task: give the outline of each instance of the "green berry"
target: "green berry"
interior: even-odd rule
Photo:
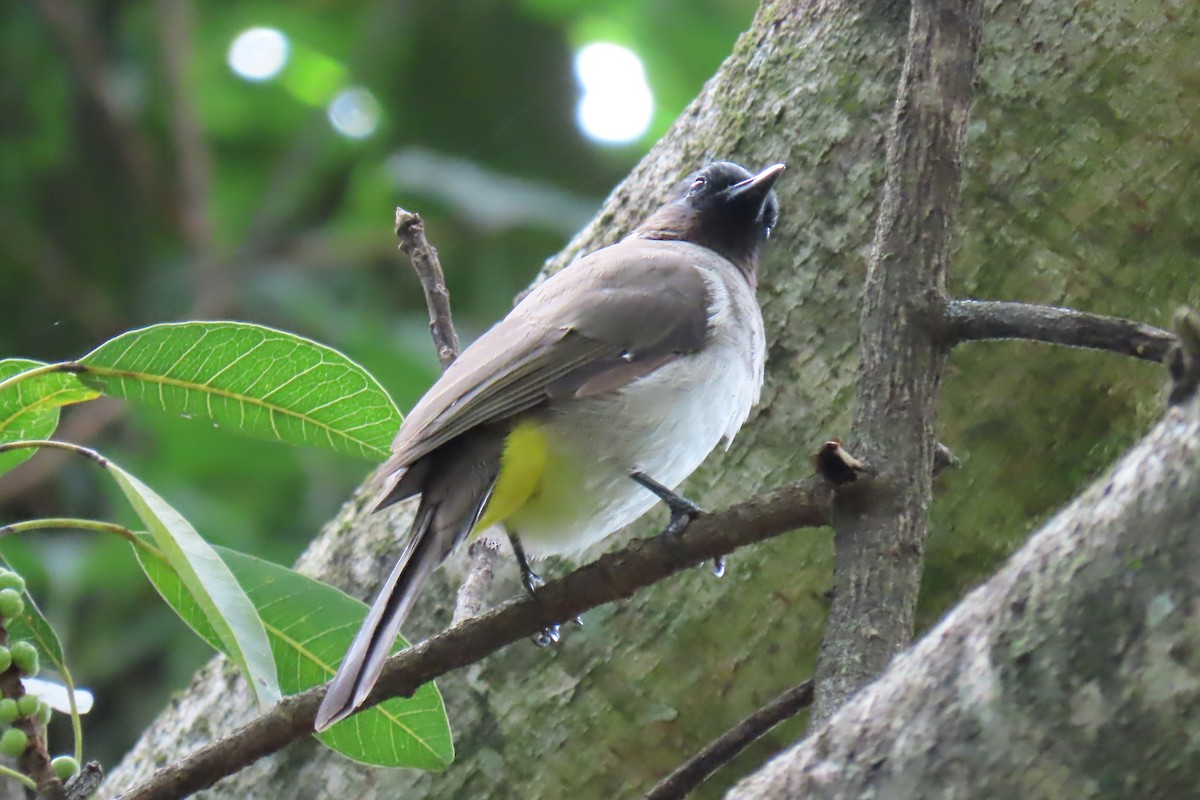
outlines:
[[[11,724],[20,716],[17,701],[11,698],[5,698],[0,701],[0,724],[7,725]]]
[[[79,771],[79,764],[72,756],[66,755],[62,755],[52,759],[51,766],[56,776],[64,783],[74,777]]]
[[[44,703],[39,704],[37,719],[39,723],[44,727],[50,723],[52,714],[52,710],[50,706]]]
[[[21,756],[24,752],[28,743],[28,737],[25,732],[17,728],[8,728],[0,737],[0,754],[14,758]]]
[[[23,613],[24,609],[24,600],[21,592],[11,588],[0,589],[0,617],[7,619],[11,619],[17,617]]]
[[[36,696],[30,694],[26,694],[17,699],[17,705],[19,716],[23,718],[31,717],[35,716],[38,712],[40,701]]]
[[[36,675],[40,669],[37,650],[30,642],[21,640],[11,644],[10,649],[13,661],[23,675],[31,677]]]
[[[12,663],[12,657],[11,652],[7,646],[0,645],[0,673],[8,670]]]
[[[0,589],[13,589],[19,592],[24,592],[26,587],[25,579],[20,575],[11,571],[5,570],[0,573]]]

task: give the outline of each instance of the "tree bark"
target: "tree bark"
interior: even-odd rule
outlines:
[[[824,721],[858,688],[881,673],[891,658],[911,642],[932,498],[937,416],[946,351],[938,339],[948,267],[956,240],[967,126],[972,105],[982,23],[979,0],[913,0],[905,57],[887,149],[887,172],[865,288],[850,451],[871,465],[874,477],[839,491],[834,504],[835,555],[834,596],[817,666],[813,721]]]
[[[731,790],[728,799],[905,797],[938,798],[1074,798],[1126,800],[1195,797],[1200,777],[1200,543],[1200,396],[1170,409],[1162,421],[1105,476],[1039,530],[994,578],[973,593],[880,679],[858,695],[814,735]]]
[[[369,770],[326,752],[314,742],[297,745],[204,793],[209,798],[628,797],[650,788],[684,758],[779,692],[811,675],[827,609],[833,562],[830,539],[810,534],[780,539],[737,554],[720,582],[702,570],[670,580],[619,605],[597,610],[553,652],[520,645],[440,682],[456,737],[458,760],[442,774]],[[1058,304],[1157,322],[1195,287],[1190,210],[1200,206],[1200,183],[1172,170],[1195,159],[1192,140],[1200,9],[1102,0],[1081,4],[1036,0],[990,8],[980,94],[969,139],[964,232],[951,286],[958,294]],[[768,377],[761,405],[729,452],[715,455],[684,489],[706,506],[717,507],[811,472],[808,454],[832,434],[845,432],[855,366],[859,299],[884,164],[883,138],[892,111],[908,16],[906,4],[833,0],[768,1],[719,73],[574,241],[546,267],[557,270],[579,252],[616,241],[658,202],[673,181],[708,158],[730,158],[755,167],[783,159],[790,169],[778,187],[783,214],[764,265],[759,291],[769,331]],[[1154,412],[1160,371],[1119,357],[1006,344],[976,346],[951,358],[939,434],[966,462],[936,499],[918,625],[926,624],[1002,560],[1036,520],[1053,510],[1145,428]],[[247,719],[253,706],[234,670],[218,658],[203,670],[149,729],[100,792],[107,797]],[[367,598],[392,564],[409,519],[407,510],[368,516],[369,491],[363,488],[337,514],[299,563],[305,571]],[[417,640],[447,624],[460,571],[456,560],[429,585],[408,635]],[[741,772],[800,733],[803,719],[782,726],[733,765]],[[515,570],[503,559],[494,594],[518,594]],[[733,779],[721,772],[696,795],[711,797]],[[388,237],[389,209],[381,209],[380,237]],[[662,525],[654,514],[636,532]]]

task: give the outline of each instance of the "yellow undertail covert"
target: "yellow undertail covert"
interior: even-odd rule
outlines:
[[[506,438],[501,457],[501,465],[495,486],[484,511],[471,534],[476,535],[495,524],[502,522],[525,505],[528,500],[539,493],[548,458],[548,449],[544,433],[536,423],[527,421],[516,425]]]

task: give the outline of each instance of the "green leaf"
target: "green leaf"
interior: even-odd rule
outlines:
[[[268,707],[279,701],[280,695],[276,666],[266,632],[256,610],[224,562],[181,515],[143,483],[111,462],[107,462],[106,466],[195,602],[221,645],[220,649],[242,668],[261,706]]]
[[[221,547],[215,547],[258,610],[266,628],[278,668],[281,688],[287,694],[297,693],[329,681],[365,614],[366,605],[333,587],[276,564]],[[453,759],[452,738],[441,697],[433,682],[420,687],[411,698],[395,698],[350,717],[316,737],[326,745],[356,761],[377,766],[441,769]],[[188,625],[217,650],[222,648],[214,632],[178,578],[166,564],[135,547],[135,556],[157,590]],[[408,646],[400,639],[395,650]]]
[[[49,438],[57,428],[61,406],[93,399],[100,393],[82,384],[75,375],[65,372],[36,372],[23,379],[21,375],[46,365],[41,362],[24,359],[0,359],[0,442]],[[36,452],[32,449],[21,449],[0,454],[0,475],[26,461]]]
[[[319,446],[370,459],[386,456],[402,416],[389,396],[367,371],[339,352],[296,335],[256,325],[232,322],[190,322],[161,324],[122,334],[83,357],[81,379],[105,393],[149,404],[188,417],[202,417],[244,433],[293,444]]]

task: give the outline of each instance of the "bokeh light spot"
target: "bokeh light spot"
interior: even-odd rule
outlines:
[[[368,137],[375,132],[379,124],[381,111],[380,104],[371,92],[362,87],[350,87],[338,93],[329,104],[327,112],[330,123],[338,133],[348,138],[361,139]]]
[[[228,52],[227,61],[233,72],[244,79],[257,82],[268,80],[276,76],[288,62],[289,44],[287,37],[276,29],[261,27],[244,30],[233,41]]]
[[[648,130],[653,114],[654,102],[641,59],[632,50],[617,44],[605,42],[595,42],[585,46],[578,51],[575,58],[575,74],[583,90],[577,108],[577,122],[584,135],[593,140],[606,144],[623,144],[637,140]]]

